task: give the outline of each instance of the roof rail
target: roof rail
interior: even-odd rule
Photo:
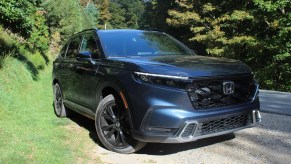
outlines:
[[[75,35],[86,31],[90,31],[94,30],[98,31],[100,29],[96,28],[88,28],[90,29],[86,29],[79,32],[72,34]]]

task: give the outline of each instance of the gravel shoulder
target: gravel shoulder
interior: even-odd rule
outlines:
[[[72,120],[78,124],[71,125],[88,134],[89,130],[89,137],[85,135],[88,145],[85,151],[89,153],[96,162],[97,157],[99,162],[117,164],[157,163],[165,163],[169,164],[190,163],[287,163],[291,163],[291,116],[286,116],[267,113],[262,113],[263,120],[261,124],[255,127],[236,132],[231,134],[200,140],[194,142],[181,144],[161,144],[153,143],[149,144],[142,150],[135,154],[124,155],[108,151],[101,146],[95,134],[94,126],[89,126],[87,125],[93,123],[88,120],[84,122],[83,118]]]

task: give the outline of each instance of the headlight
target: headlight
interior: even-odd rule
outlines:
[[[134,72],[133,74],[135,79],[141,82],[153,84],[166,86],[171,87],[179,88],[184,89],[186,88],[187,84],[189,84],[191,81],[189,77],[178,76],[164,75],[158,74],[154,74],[139,72]]]

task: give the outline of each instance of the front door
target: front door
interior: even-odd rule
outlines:
[[[80,105],[89,109],[93,112],[96,110],[94,105],[97,101],[96,96],[96,90],[98,82],[98,78],[96,74],[98,70],[98,60],[100,60],[100,55],[96,40],[97,40],[93,33],[88,32],[84,34],[80,50],[80,52],[87,51],[88,51],[92,54],[92,58],[94,61],[95,59],[97,64],[93,64],[89,62],[83,61],[79,61],[75,63],[75,76],[78,83],[74,88],[75,92],[74,98],[76,102]]]

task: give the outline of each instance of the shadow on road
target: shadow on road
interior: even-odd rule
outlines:
[[[187,151],[187,150],[199,148],[225,141],[230,140],[235,138],[235,135],[233,133],[229,134],[205,139],[195,141],[195,142],[186,143],[172,144],[151,143],[149,143],[142,149],[135,154],[163,155],[165,155],[172,154],[183,151]],[[81,127],[85,128],[89,133],[89,137],[97,144],[101,147],[104,148],[104,147],[98,138],[95,128],[94,121],[90,119],[72,111],[70,114],[69,119],[76,123],[77,124]]]
[[[148,143],[145,147],[138,152],[136,153],[139,154],[158,155],[164,155],[175,154],[175,153],[203,147],[215,144],[221,142],[233,139],[235,138],[234,132],[229,134],[220,136],[204,139],[199,140],[192,142],[187,143],[171,144],[152,143]]]

